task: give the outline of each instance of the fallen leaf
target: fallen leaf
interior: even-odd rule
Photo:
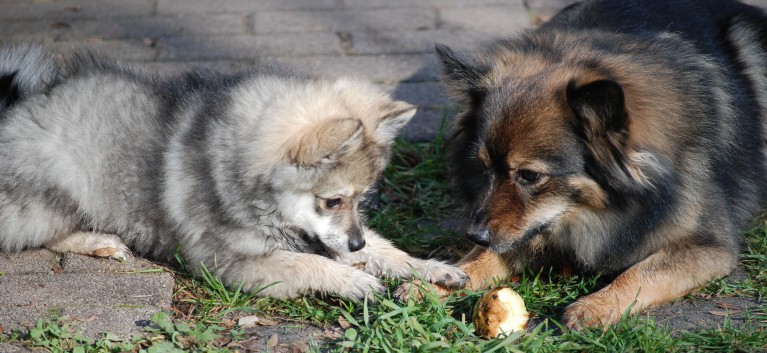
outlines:
[[[367,262],[363,261],[350,265],[353,267],[357,269],[362,270],[364,271],[366,267]]]
[[[730,310],[740,310],[740,308],[732,304],[725,302],[717,302],[715,305],[720,308]]]
[[[246,347],[242,344],[239,342],[233,341],[226,345],[227,348],[236,349],[240,349],[245,350]]]
[[[259,324],[261,320],[255,315],[250,315],[252,316],[247,316],[241,317],[238,319],[237,324],[241,327],[250,327],[255,326]]]
[[[267,347],[271,348],[276,346],[278,344],[279,340],[278,336],[277,334],[273,334],[268,338],[267,343]]]
[[[725,316],[725,317],[730,315],[730,312],[724,311],[709,311],[709,314],[717,316]]]
[[[327,329],[323,332],[322,336],[326,338],[331,339],[339,338],[343,336],[341,329],[335,328],[329,328],[331,329]]]
[[[67,29],[71,28],[71,25],[69,23],[65,22],[58,21],[53,23],[49,26],[53,29]]]
[[[0,327],[0,335],[4,334],[4,328],[1,324]]]
[[[272,320],[268,319],[260,319],[258,323],[259,326],[274,326],[279,324],[279,322],[277,321]]]
[[[219,324],[225,328],[228,329],[230,329],[234,326],[236,322],[233,320],[224,320],[219,323]]]
[[[342,329],[347,329],[352,326],[351,325],[343,316],[339,316],[338,318],[338,322]]]
[[[290,346],[291,352],[292,353],[305,353],[310,351],[310,349],[309,345],[305,342],[295,342]]]

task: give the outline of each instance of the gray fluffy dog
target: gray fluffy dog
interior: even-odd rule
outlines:
[[[330,293],[350,298],[362,298],[371,291],[383,289],[379,276],[404,277],[415,271],[429,281],[451,287],[463,286],[467,278],[461,270],[437,261],[411,258],[362,224],[358,205],[388,163],[392,139],[414,114],[415,107],[388,97],[369,84],[349,79],[320,80],[269,69],[228,76],[201,70],[170,78],[151,75],[88,55],[76,55],[59,66],[43,48],[29,44],[0,48],[0,250],[7,253],[41,246],[55,251],[124,258],[132,252],[166,262],[178,251],[192,268],[201,263],[231,286],[243,285],[246,290],[262,290],[259,294],[277,297],[291,297],[312,292]]]

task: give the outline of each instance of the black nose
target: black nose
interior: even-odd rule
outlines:
[[[490,245],[490,232],[484,227],[470,227],[467,233],[467,237],[473,242],[481,246],[486,247]]]
[[[487,220],[486,213],[483,209],[479,209],[472,212],[471,217],[471,221],[467,231],[467,237],[473,242],[481,246],[486,247],[490,245],[490,233],[487,227]]]
[[[366,243],[363,235],[361,229],[356,229],[348,232],[349,237],[348,246],[350,251],[353,252],[360,250],[364,247]]]
[[[360,237],[361,238],[350,238],[348,243],[349,249],[352,253],[353,252],[363,249],[365,245],[366,244],[364,238]]]

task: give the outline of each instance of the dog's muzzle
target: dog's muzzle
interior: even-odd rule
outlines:
[[[479,226],[471,225],[467,231],[467,237],[473,242],[481,246],[486,247],[490,245],[490,233],[488,229],[484,226]]]
[[[349,237],[348,244],[349,251],[354,252],[360,250],[364,247],[366,243],[361,229],[358,228],[348,232]]]
[[[487,217],[484,209],[479,208],[472,211],[470,218],[470,223],[467,230],[467,237],[473,242],[481,246],[486,247],[490,246],[491,235],[487,225]]]

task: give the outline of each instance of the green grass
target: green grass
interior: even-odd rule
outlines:
[[[391,162],[388,166],[380,183],[380,196],[377,203],[368,213],[369,225],[393,241],[398,246],[407,250],[415,256],[425,257],[435,252],[447,258],[455,257],[472,246],[462,235],[444,227],[443,222],[457,216],[456,204],[451,196],[454,190],[448,181],[447,166],[444,155],[447,142],[444,134],[439,134],[432,143],[413,143],[398,139],[394,144]]]
[[[204,270],[202,278],[191,278],[183,263],[178,267],[174,311],[153,316],[145,337],[122,341],[113,335],[105,334],[97,341],[87,340],[77,333],[66,318],[40,319],[29,333],[13,332],[0,335],[0,341],[19,342],[51,352],[125,352],[146,353],[173,352],[235,352],[236,348],[227,348],[227,343],[243,339],[247,335],[236,324],[236,319],[247,314],[294,324],[309,324],[321,327],[338,326],[340,317],[351,325],[340,338],[326,340],[321,348],[313,347],[311,351],[338,352],[760,352],[767,351],[767,309],[763,306],[751,312],[745,324],[738,326],[727,320],[717,329],[675,332],[645,315],[630,317],[606,329],[566,330],[557,321],[564,307],[579,297],[598,288],[601,280],[596,276],[564,275],[556,270],[524,273],[512,282],[498,283],[511,286],[521,294],[533,316],[528,332],[490,340],[477,337],[470,319],[473,307],[483,293],[472,291],[458,291],[443,301],[424,291],[424,300],[401,302],[392,299],[388,293],[378,296],[375,303],[357,303],[337,298],[306,297],[290,300],[263,299],[235,288],[228,288]],[[399,140],[395,143],[392,164],[388,167],[380,185],[380,197],[368,213],[369,224],[402,248],[420,257],[432,255],[453,258],[470,247],[461,234],[445,229],[442,222],[457,216],[444,160],[445,137],[441,134],[433,143],[412,143]],[[741,262],[749,277],[743,281],[716,280],[690,296],[743,296],[763,299],[767,293],[767,214],[758,219],[747,235]],[[387,280],[388,288],[393,289],[400,283]]]

